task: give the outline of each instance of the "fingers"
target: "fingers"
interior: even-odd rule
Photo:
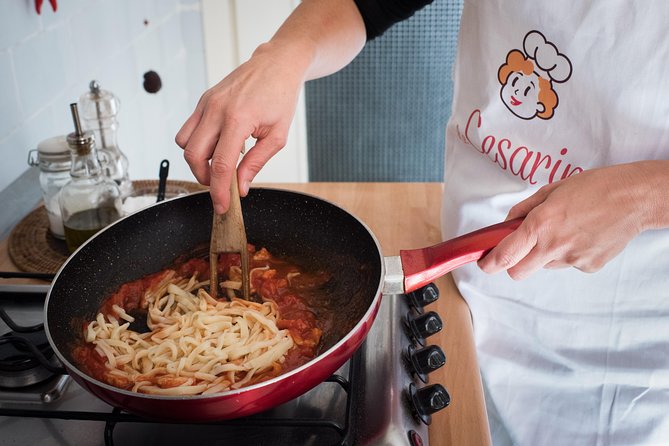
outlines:
[[[517,230],[502,241],[487,255],[479,261],[479,265],[484,272],[492,274],[501,271],[506,270],[509,276],[514,280],[523,280],[542,268],[563,268],[572,266],[562,260],[551,260],[560,254],[545,246],[541,246],[536,233],[521,233]]]
[[[479,267],[485,272],[491,274],[504,270],[508,270],[516,265],[530,253],[537,243],[536,233],[529,230],[526,222],[523,222],[516,230],[505,238],[492,250],[484,257],[478,261]]]
[[[531,210],[535,208],[545,201],[546,199],[555,188],[558,183],[552,183],[552,184],[544,186],[535,193],[526,199],[518,203],[511,208],[506,218],[507,221],[517,218],[527,216]]]
[[[194,111],[191,115],[182,126],[175,137],[175,141],[177,145],[183,149],[185,149],[190,138],[200,121],[203,111],[203,97],[199,101]]]
[[[515,231],[503,240],[491,252],[477,263],[484,272],[491,274],[506,270],[510,277],[515,280],[522,280],[551,262],[547,260],[547,250],[539,248],[539,234],[537,230],[528,219]],[[521,217],[527,217],[530,212],[542,204],[555,188],[555,184],[550,184],[541,188],[531,196],[512,207],[506,217],[506,221]],[[551,267],[563,267],[555,263]]]
[[[268,136],[257,140],[253,147],[242,159],[238,167],[238,173],[240,196],[247,196],[250,184],[258,173],[272,157],[284,147],[286,143],[286,139],[287,129],[274,131],[275,135]]]
[[[548,252],[535,245],[535,247],[521,260],[507,270],[508,275],[515,280],[522,280],[528,277],[535,272],[547,266],[547,264],[562,265],[562,262],[547,262],[546,260]]]
[[[285,146],[290,121],[272,124],[268,130],[258,130],[256,135],[252,124],[245,128],[240,122],[256,122],[252,119],[239,120],[227,115],[222,116],[210,107],[200,105],[187,121],[177,135],[176,142],[184,148],[184,157],[197,180],[202,184],[209,185],[215,212],[219,214],[225,213],[229,206],[229,194],[232,175],[239,159],[240,152],[246,138],[252,135],[258,138],[255,145],[245,156],[239,166],[238,176],[240,195],[247,195],[250,183],[272,156]]]
[[[549,262],[542,268],[547,269],[562,269],[570,267],[571,265],[561,260],[554,260]]]
[[[197,180],[202,184],[212,186],[212,181],[220,181],[222,173],[228,179],[230,178],[229,169],[231,164],[230,159],[234,158],[232,169],[235,165],[243,142],[250,132],[240,129],[238,123],[227,120],[221,124],[221,118],[209,109],[205,109],[198,123],[197,127],[192,133],[184,150],[184,156]],[[216,161],[216,174],[213,170],[215,166],[210,166],[210,159],[212,164]],[[219,153],[226,150],[233,150],[229,154]],[[211,179],[215,175],[219,175],[216,180]],[[222,140],[230,143],[221,145]]]
[[[236,166],[237,166],[237,176],[234,180],[238,181],[240,196],[247,196],[250,184],[258,173],[272,157],[286,145],[286,136],[269,136],[257,140],[255,145],[245,154],[238,166],[237,164],[244,141],[243,133],[231,131],[229,132],[223,131],[211,159],[210,172],[210,190],[215,212],[219,214],[225,213],[229,206],[229,195],[230,185],[233,180],[232,175]],[[279,135],[285,135],[288,131],[275,131]],[[236,146],[238,150],[234,151]]]
[[[555,226],[545,225],[538,226],[531,221],[530,215],[517,230],[504,239],[482,259],[478,263],[479,267],[486,273],[493,274],[505,270],[513,280],[523,280],[540,269],[555,269],[572,267],[586,273],[593,273],[598,271],[614,256],[624,247],[615,246],[603,251],[588,246],[586,241],[578,237],[555,237]]]
[[[209,167],[210,183],[210,192],[213,204],[214,210],[217,214],[222,214],[226,212],[229,206],[230,196],[230,188],[233,177],[246,136],[244,131],[237,126],[224,126],[216,145],[215,149],[211,157],[211,163]],[[233,179],[237,182],[237,177]]]
[[[215,213],[224,213],[229,207],[230,184],[244,141],[251,136],[257,139],[256,144],[245,157],[238,170],[238,183],[241,196],[248,194],[249,184],[268,160],[285,145],[288,128],[296,107],[299,88],[302,84],[301,78],[284,78],[273,74],[275,60],[271,58],[256,57],[243,64],[215,86],[204,93],[194,112],[184,124],[175,137],[177,144],[184,149],[184,157],[198,182],[209,186]]]

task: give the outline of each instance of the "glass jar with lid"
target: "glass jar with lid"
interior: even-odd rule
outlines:
[[[121,217],[122,213],[121,202],[121,192],[118,185],[103,173],[97,153],[93,132],[82,132],[76,104],[70,104],[76,131],[69,134],[67,140],[71,153],[70,181],[61,188],[59,199],[64,228],[65,240],[68,248],[72,253],[84,242],[98,231]]]
[[[37,147],[29,152],[28,164],[32,166],[38,166],[40,171],[39,181],[45,208],[48,216],[50,233],[56,238],[64,239],[64,230],[59,203],[59,196],[61,188],[70,181],[71,158],[69,146],[64,135],[52,137],[40,142]]]
[[[125,198],[132,193],[133,188],[128,171],[129,163],[125,154],[120,150],[118,142],[118,122],[117,117],[120,107],[120,101],[112,92],[102,89],[97,81],[93,80],[89,85],[89,90],[80,97],[78,103],[82,120],[83,129],[94,133],[97,148],[101,157],[101,161],[104,174],[111,178],[119,185],[122,194]]]

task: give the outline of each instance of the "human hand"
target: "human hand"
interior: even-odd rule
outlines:
[[[521,226],[478,262],[481,269],[488,273],[495,273],[506,269],[511,278],[517,280],[525,278],[540,268],[560,268],[572,266],[585,272],[596,272],[620,252],[637,235],[644,230],[667,225],[657,216],[666,210],[666,190],[669,183],[669,169],[666,161],[645,161],[589,170],[555,183],[543,187],[530,197],[511,208],[507,219],[526,217]]]
[[[252,137],[256,139],[255,144],[243,158],[238,167],[238,183],[241,196],[246,196],[251,181],[272,156],[285,146],[289,127],[295,112],[297,101],[304,77],[304,71],[301,65],[266,43],[258,49],[251,58],[202,95],[194,111],[176,135],[175,141],[184,151],[184,156],[197,180],[202,184],[209,185],[216,213],[224,213],[229,205],[230,189],[233,173],[246,139]]]

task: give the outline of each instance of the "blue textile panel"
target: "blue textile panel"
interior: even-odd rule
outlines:
[[[371,182],[442,181],[445,127],[451,111],[453,63],[456,51],[462,0],[452,1],[438,0],[418,12],[411,18],[392,27],[382,36],[370,42],[351,64],[339,72],[325,78],[308,82],[305,90],[309,167],[309,181],[356,181]]]

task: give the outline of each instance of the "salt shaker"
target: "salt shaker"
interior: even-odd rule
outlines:
[[[69,147],[65,135],[52,137],[40,142],[37,147],[29,152],[28,164],[32,166],[38,166],[40,170],[39,181],[45,208],[48,216],[50,233],[55,237],[61,239],[65,238],[63,225],[59,203],[59,196],[61,188],[70,181],[71,157]]]
[[[104,173],[118,184],[124,198],[131,194],[133,190],[132,183],[129,178],[128,168],[129,164],[126,156],[119,148],[117,135],[118,129],[118,122],[117,117],[120,107],[120,101],[113,93],[102,89],[97,81],[93,80],[89,85],[89,91],[85,92],[79,99],[80,114],[83,119],[82,123],[84,130],[93,131]]]
[[[102,173],[102,168],[98,159],[94,136],[92,132],[82,132],[76,104],[70,104],[76,131],[69,134],[67,140],[71,153],[70,181],[61,190],[59,200],[64,227],[65,239],[68,248],[72,253],[85,241],[101,229],[121,217],[121,193],[118,185],[112,180]]]

